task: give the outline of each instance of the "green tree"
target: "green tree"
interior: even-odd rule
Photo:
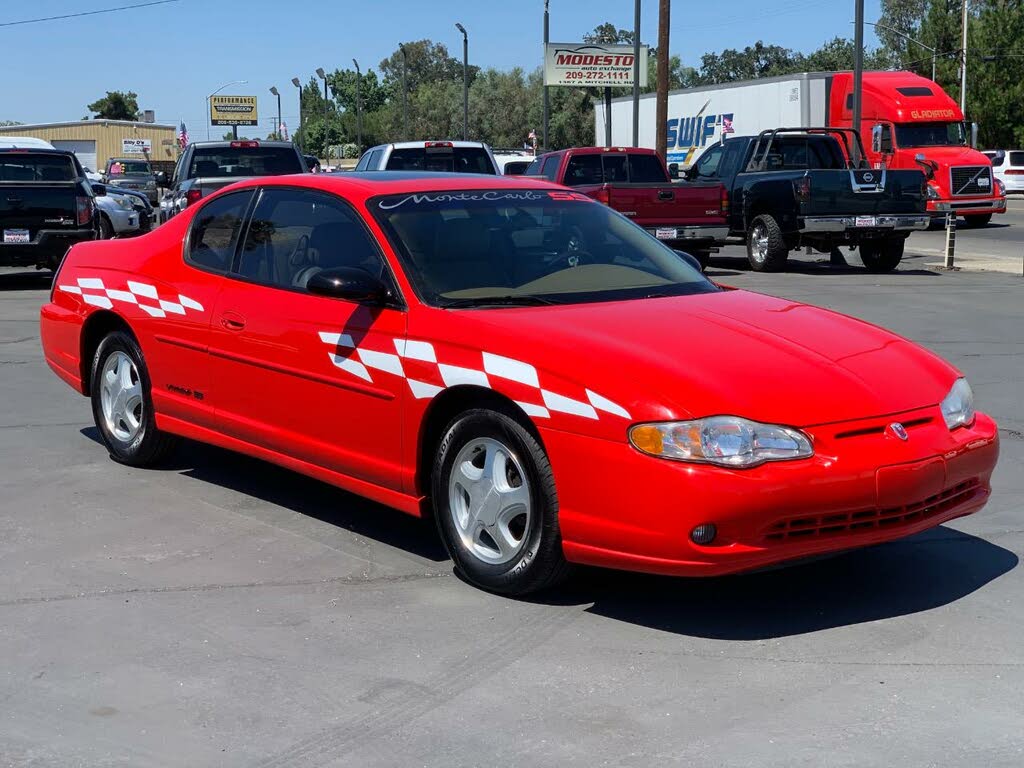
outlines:
[[[748,46],[742,50],[726,49],[718,53],[707,53],[702,56],[699,77],[701,84],[713,84],[745,80],[789,74],[800,71],[804,68],[802,54],[777,45],[767,45],[759,40],[752,46]]]
[[[404,43],[407,59],[407,87],[411,93],[418,91],[421,85],[443,81],[458,81],[461,85],[463,72],[461,59],[451,56],[446,45],[427,39]],[[401,49],[396,49],[390,56],[382,60],[379,65],[383,78],[383,83],[400,98],[401,90],[403,60]],[[467,68],[471,84],[479,68],[471,65]]]
[[[611,22],[605,22],[595,27],[593,31],[583,35],[583,42],[595,44],[616,45],[630,45],[633,43],[634,35],[632,30],[617,28]]]
[[[853,69],[855,48],[853,40],[847,38],[835,37],[816,50],[802,58],[801,64],[804,71],[840,71]],[[865,50],[863,65],[866,70],[882,70],[890,68],[894,62],[891,55],[883,48]]]
[[[126,120],[135,121],[140,118],[140,112],[135,92],[108,91],[105,96],[88,105],[87,109],[94,114],[94,119]]]

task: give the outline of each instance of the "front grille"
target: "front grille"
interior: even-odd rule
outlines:
[[[991,194],[992,190],[991,169],[986,166],[964,166],[951,168],[951,188],[953,195],[968,195]]]
[[[796,541],[802,539],[816,539],[880,529],[893,528],[941,515],[968,499],[979,488],[980,482],[975,478],[961,483],[925,500],[905,506],[882,509],[870,509],[852,512],[790,518],[777,521],[765,530],[762,541],[767,544]]]

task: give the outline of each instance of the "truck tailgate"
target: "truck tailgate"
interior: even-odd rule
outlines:
[[[28,231],[29,242],[34,241],[39,229],[54,230],[76,228],[76,181],[64,182],[0,182],[0,242],[17,242],[15,232]]]
[[[716,183],[646,184],[615,184],[604,185],[608,191],[610,207],[628,216],[639,225],[647,227],[696,224],[705,225],[725,222],[725,214],[721,211],[722,186]]]
[[[925,213],[926,199],[923,187],[925,179],[923,172],[915,170],[902,170],[858,169],[854,170],[810,170],[805,173],[810,182],[810,198],[800,204],[800,213],[805,216],[824,215],[860,215]]]

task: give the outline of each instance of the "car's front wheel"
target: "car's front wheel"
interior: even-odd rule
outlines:
[[[509,415],[486,409],[475,409],[462,414],[449,425],[436,453],[432,476],[432,498],[438,530],[459,572],[471,582],[487,590],[505,594],[520,595],[544,589],[563,579],[569,569],[562,552],[558,521],[558,506],[552,469],[541,444],[523,425]]]
[[[113,458],[119,462],[135,466],[148,466],[158,462],[173,448],[173,437],[157,430],[150,391],[150,381],[141,351],[135,339],[129,334],[122,331],[115,331],[106,336],[99,345],[93,358],[91,382],[91,396],[94,419],[101,438]]]

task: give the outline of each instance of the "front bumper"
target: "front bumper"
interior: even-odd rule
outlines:
[[[108,185],[116,189],[121,188],[146,195],[149,200],[151,205],[156,205],[159,201],[158,189],[155,187],[151,189],[137,184],[111,183]]]
[[[0,266],[56,266],[72,246],[76,243],[95,239],[95,231],[91,229],[79,229],[75,230],[39,230],[33,242],[20,244],[0,243]]]
[[[139,215],[134,209],[128,210],[113,207],[103,210],[110,220],[115,234],[120,235],[134,233],[139,229],[140,225]]]
[[[951,212],[963,215],[1006,213],[1006,197],[995,198],[952,200],[928,200],[927,210],[934,215],[944,215]]]
[[[905,231],[923,230],[928,228],[931,217],[925,214],[908,214],[904,215],[833,216],[818,216],[802,217],[799,221],[799,229],[801,233],[827,233],[856,232],[878,230]]]
[[[937,408],[805,430],[814,438],[815,456],[805,460],[769,463],[747,470],[735,470],[650,458],[622,443],[541,430],[553,466],[559,498],[559,520],[565,555],[570,561],[599,566],[685,576],[710,576],[758,569],[779,563],[884,542],[922,531],[982,508],[991,493],[990,478],[1000,450],[994,420],[980,413],[971,427],[948,431]],[[719,535],[708,546],[695,545],[688,536],[696,524],[715,523]],[[904,443],[884,429],[892,421],[904,423],[910,436]]]
[[[674,225],[654,226],[644,223],[643,228],[650,234],[660,240],[668,242],[684,241],[691,242],[695,241],[722,242],[728,237],[728,225]]]

